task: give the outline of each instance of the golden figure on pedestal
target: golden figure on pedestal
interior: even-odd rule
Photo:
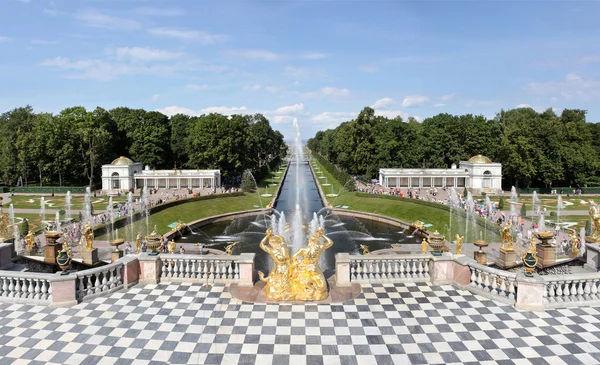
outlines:
[[[90,224],[89,221],[85,226],[84,232],[83,233],[83,237],[85,237],[86,245],[86,249],[88,250],[92,250],[94,249],[93,244],[94,236],[93,229]]]
[[[33,251],[35,242],[34,241],[34,235],[31,229],[25,237],[26,247],[26,251],[31,252]]]
[[[592,234],[586,237],[586,241],[593,242],[600,242],[600,207],[595,203],[591,201],[590,204],[589,215],[593,222],[592,227]]]
[[[226,254],[231,255],[233,255],[233,251],[232,253],[233,247],[234,247],[239,244],[239,242],[235,242],[225,247]]]
[[[569,239],[571,246],[571,257],[575,257],[579,254],[581,245],[581,241],[579,237],[578,236],[576,231],[570,228],[569,233]]]
[[[456,254],[462,254],[462,243],[464,239],[464,236],[460,236],[459,234],[456,234]]]
[[[174,254],[176,249],[176,244],[174,240],[170,240],[167,245],[168,253],[170,254]]]
[[[136,235],[135,245],[136,243],[136,254],[139,254],[141,252],[142,242],[142,237],[141,233],[138,233],[137,237]]]
[[[8,216],[5,214],[0,213],[0,243],[4,242],[4,240],[8,235],[9,224],[8,220]]]
[[[272,229],[268,229],[265,238],[260,242],[260,247],[271,256],[275,264],[266,279],[263,272],[259,272],[260,280],[266,282],[264,290],[267,300],[280,301],[314,301],[323,300],[328,297],[327,283],[318,263],[319,258],[324,250],[328,249],[333,245],[333,241],[324,235],[324,229],[319,227],[315,234],[310,235],[308,245],[296,252],[290,260],[290,253],[283,237],[272,233]]]
[[[513,238],[511,232],[512,226],[512,222],[508,222],[510,223],[505,223],[500,229],[502,244],[500,249],[506,251],[514,251],[513,240]]]
[[[423,254],[426,254],[428,252],[428,248],[429,244],[426,238],[423,238],[421,245],[421,249]]]

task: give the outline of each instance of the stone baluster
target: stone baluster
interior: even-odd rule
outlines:
[[[424,277],[429,278],[430,276],[429,260],[427,259],[425,260],[424,261]]]
[[[594,279],[592,282],[591,287],[591,294],[593,298],[594,299],[598,299],[598,279]]]
[[[233,267],[234,275],[234,279],[240,279],[239,272],[239,264],[236,262],[234,262]]]
[[[40,299],[47,299],[48,287],[48,283],[46,280],[42,280],[42,284],[41,289]]]
[[[477,269],[473,268],[472,268],[471,272],[471,276],[469,285],[473,287],[477,287]]]

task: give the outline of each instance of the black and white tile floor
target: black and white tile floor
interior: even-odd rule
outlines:
[[[600,364],[600,308],[563,309],[544,312],[525,312],[446,286],[411,284],[363,285],[363,292],[357,299],[341,304],[245,304],[232,297],[225,286],[203,287],[199,284],[165,284],[141,286],[65,309],[16,304],[0,304],[0,364],[243,364],[274,365],[433,364]]]

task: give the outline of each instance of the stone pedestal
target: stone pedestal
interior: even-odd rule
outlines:
[[[600,270],[600,245],[596,243],[586,243],[586,262],[583,267],[587,270],[596,272]]]
[[[511,268],[517,265],[516,262],[516,254],[514,250],[515,249],[511,250],[503,249],[501,248],[499,251],[499,255],[498,260],[496,263],[497,266],[503,269],[506,269]]]
[[[544,310],[543,301],[544,293],[546,284],[543,278],[536,274],[533,274],[533,277],[528,277],[523,273],[519,273],[516,278],[518,285],[518,294],[516,299],[515,308],[527,310],[542,311]]]
[[[536,252],[538,259],[536,267],[544,269],[543,268],[554,265],[556,262],[556,249],[555,245],[549,244],[537,244],[536,247]]]
[[[99,262],[98,251],[97,247],[91,250],[85,249],[82,251],[83,257],[83,262],[84,264],[92,266]]]
[[[478,264],[487,265],[487,254],[484,252],[475,251],[474,254],[474,258]]]
[[[61,244],[48,244],[44,247],[45,253],[44,262],[50,264],[56,264],[56,258],[61,248]]]
[[[123,251],[119,250],[117,251],[112,251],[111,254],[111,262],[114,262],[123,257],[124,254]]]

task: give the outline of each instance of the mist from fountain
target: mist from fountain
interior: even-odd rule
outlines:
[[[44,220],[45,222],[45,198],[42,196],[40,199],[40,215],[42,223]]]
[[[518,195],[515,187],[513,185],[511,189],[510,208],[510,220],[514,223],[512,224],[516,223],[517,216],[516,205],[519,201]]]
[[[84,197],[84,210],[85,214],[83,218],[84,222],[85,223],[89,223],[91,224],[92,213],[91,208],[91,192],[90,187],[86,187],[86,191]]]
[[[9,214],[10,224],[13,225],[15,224],[15,218],[14,205],[11,203],[9,206]]]
[[[242,177],[242,182],[247,181],[247,179],[251,179],[254,185],[254,190],[256,193],[258,197],[261,209],[263,206],[261,195],[258,186],[254,177],[250,169],[247,169],[243,172]]]
[[[69,191],[67,191],[65,199],[65,220],[70,220],[71,216],[72,202],[71,204],[72,199],[71,192]]]
[[[13,225],[13,230],[15,253],[20,254],[22,253],[22,246],[20,243],[20,231],[18,226],[17,225]]]
[[[61,232],[62,232],[61,222],[60,219],[60,214],[58,210],[55,214],[55,219],[56,231]]]
[[[142,188],[141,193],[141,198],[142,208],[144,212],[146,224],[146,229],[145,233],[147,234],[151,233],[149,231],[149,209],[150,209],[148,192],[148,188],[147,186]]]
[[[562,210],[564,207],[561,195],[558,195],[557,201],[556,218],[557,216],[556,223],[557,225],[560,224],[560,219]]]
[[[581,228],[580,229],[580,238],[581,246],[579,254],[580,257],[582,257],[586,250],[586,235],[585,228],[583,227]]]
[[[546,227],[545,218],[543,213],[544,212],[540,213],[538,223],[538,230],[539,232],[543,232],[546,231]]]
[[[134,234],[133,219],[133,196],[132,192],[128,192],[127,197],[127,204],[126,206],[128,219],[127,217],[127,223],[129,228],[129,232],[125,232],[128,233],[128,239],[132,241],[135,236]]]
[[[111,224],[110,228],[107,233],[108,238],[108,242],[112,240],[112,233],[114,229],[114,210],[112,196],[109,199],[107,207],[107,213],[109,216],[110,221],[111,219]]]

